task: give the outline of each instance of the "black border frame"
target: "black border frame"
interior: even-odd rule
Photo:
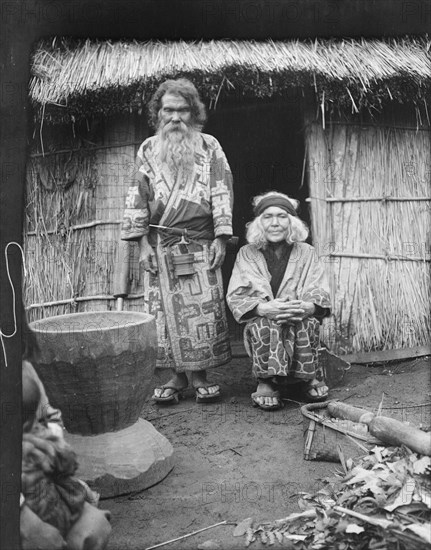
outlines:
[[[31,50],[40,38],[58,35],[79,38],[119,38],[187,40],[202,39],[276,39],[346,37],[376,37],[426,34],[431,28],[431,0],[64,0],[0,0],[0,7],[0,246],[0,325],[3,333],[11,334],[14,329],[12,310],[12,293],[6,270],[5,248],[10,241],[22,244],[23,203],[27,149],[27,131],[30,125],[30,109],[27,97]],[[19,548],[19,497],[21,454],[21,319],[18,305],[16,335],[4,340],[8,366],[0,349],[0,399],[1,409],[0,432],[0,519],[0,547],[4,550]],[[16,291],[16,304],[20,304],[22,276],[21,252],[12,245],[8,251],[10,275]]]

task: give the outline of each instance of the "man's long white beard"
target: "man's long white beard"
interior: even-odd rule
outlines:
[[[198,132],[185,124],[181,123],[178,128],[172,128],[169,122],[168,124],[158,129],[157,133],[160,139],[161,146],[160,151],[160,159],[162,163],[167,165],[170,170],[175,174],[182,168],[184,174],[189,175],[193,170],[195,160],[196,138]]]

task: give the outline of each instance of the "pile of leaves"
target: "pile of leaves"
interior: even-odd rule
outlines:
[[[301,511],[282,519],[253,526],[251,517],[237,525],[233,536],[246,536],[246,547],[255,541],[270,545],[277,542],[288,548],[299,550],[305,549],[320,550],[326,549],[347,550],[351,549],[390,550],[419,550],[431,547],[431,483],[430,479],[431,457],[419,457],[404,447],[387,448],[375,447],[368,455],[354,462],[350,459],[342,461],[343,471],[335,472],[334,477],[324,479],[320,490],[314,494],[300,493],[298,504]]]

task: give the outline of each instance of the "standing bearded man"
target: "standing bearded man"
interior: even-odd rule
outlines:
[[[194,85],[186,79],[166,80],[160,85],[149,105],[150,122],[156,129],[156,135],[145,140],[140,147],[137,156],[138,178],[128,192],[122,230],[122,240],[139,241],[140,261],[145,269],[144,282],[145,303],[144,311],[155,316],[158,336],[157,369],[173,369],[173,376],[167,383],[155,388],[153,398],[156,402],[177,402],[189,382],[195,388],[197,401],[212,400],[220,395],[220,386],[207,382],[206,370],[230,362],[231,356],[224,300],[221,267],[225,257],[226,242],[232,235],[232,212],[233,202],[232,175],[223,150],[215,137],[200,132],[206,120],[205,108]],[[177,255],[187,253],[193,254],[193,275],[178,274],[173,264]]]

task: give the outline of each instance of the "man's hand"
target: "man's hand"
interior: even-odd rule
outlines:
[[[157,273],[157,265],[156,256],[154,250],[150,244],[149,244],[147,239],[142,238],[140,244],[140,248],[139,263],[142,263],[145,270],[155,274]]]
[[[277,299],[260,304],[257,307],[257,314],[277,322],[277,324],[285,324],[299,322],[314,314],[315,310],[315,306],[310,302],[304,302],[300,300],[282,301],[284,300]]]
[[[226,252],[226,237],[216,237],[210,247],[210,270],[213,271],[220,267],[223,263],[225,258]]]

